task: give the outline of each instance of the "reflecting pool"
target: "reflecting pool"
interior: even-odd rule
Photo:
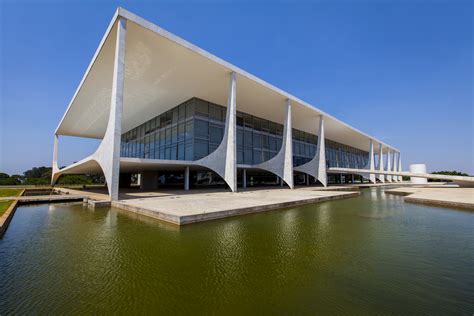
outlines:
[[[8,230],[0,241],[0,314],[63,313],[70,314],[132,312],[220,314],[312,314],[316,313],[377,314],[383,313],[400,314],[473,314],[474,307],[474,213],[459,210],[404,203],[402,197],[384,194],[382,189],[366,189],[360,197],[250,215],[178,227],[113,209],[90,210],[78,203],[40,205],[18,208]]]

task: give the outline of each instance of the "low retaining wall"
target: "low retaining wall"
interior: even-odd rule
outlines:
[[[9,207],[2,215],[0,218],[0,237],[2,237],[8,226],[16,210],[18,203],[18,201],[17,200],[13,200],[11,205]]]

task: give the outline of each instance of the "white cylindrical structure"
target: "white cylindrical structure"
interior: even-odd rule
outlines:
[[[425,164],[411,164],[409,167],[410,173],[422,173],[426,174],[427,173]],[[411,183],[416,184],[426,184],[427,182],[427,178],[411,177],[410,176]]]

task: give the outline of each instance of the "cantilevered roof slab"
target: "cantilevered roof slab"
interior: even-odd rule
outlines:
[[[125,132],[193,97],[197,97],[226,107],[230,71],[235,71],[237,75],[237,110],[277,122],[283,123],[285,112],[285,102],[288,97],[293,103],[293,127],[316,135],[318,128],[318,115],[325,115],[325,128],[326,138],[364,150],[369,151],[369,139],[373,138],[375,146],[382,142],[346,124],[293,96],[177,37],[153,24],[125,10],[119,8],[114,16],[106,33],[81,83],[57,129],[56,134],[102,139],[105,133],[109,113],[112,82],[117,18],[121,16],[127,19],[125,58],[124,104],[122,119],[122,132]],[[396,149],[384,143],[385,147]],[[291,76],[287,72],[281,76]]]

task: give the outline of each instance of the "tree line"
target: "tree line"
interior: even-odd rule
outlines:
[[[0,172],[0,185],[48,185],[51,181],[52,171],[51,167],[42,166],[40,167],[35,167],[26,171],[21,175],[16,174],[10,175],[4,172]],[[85,175],[63,175],[58,179],[57,184],[67,185],[74,184],[105,184],[104,177],[101,175],[91,175],[87,174]]]

